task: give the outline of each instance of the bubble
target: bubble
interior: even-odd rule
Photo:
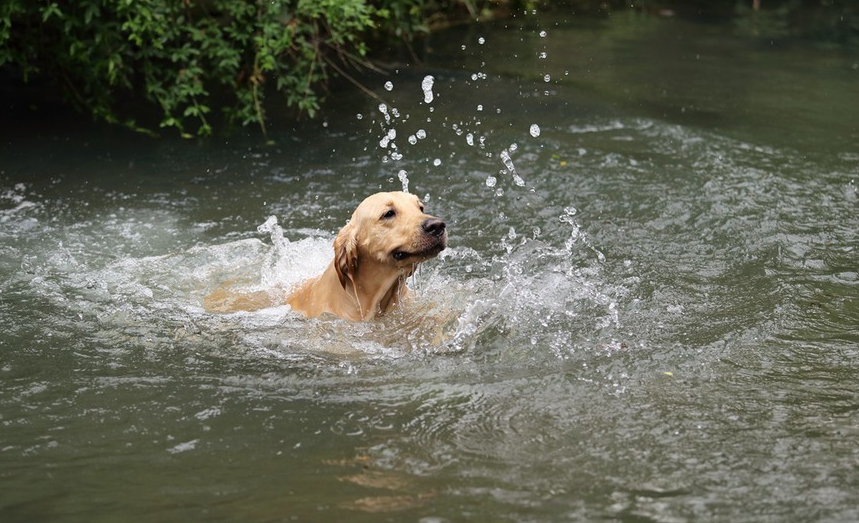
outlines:
[[[531,136],[536,138],[540,136],[541,132],[541,131],[540,127],[536,124],[532,124],[530,127],[529,131]]]
[[[392,82],[391,81],[387,81],[384,85],[385,89],[390,92],[391,91],[392,91],[394,86]]]

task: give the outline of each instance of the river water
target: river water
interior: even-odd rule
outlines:
[[[176,143],[46,116],[4,124],[0,152],[0,517],[4,521],[186,521],[854,521],[859,519],[859,144],[859,52],[854,48],[781,35],[772,39],[731,23],[702,23],[633,15],[586,21],[542,15],[452,29],[432,37],[426,61],[365,80],[379,99],[336,84],[321,119],[296,123],[273,119],[270,147],[257,136]],[[449,224],[450,248],[426,264],[411,284],[431,312],[404,310],[371,324],[302,319],[283,306],[252,313],[209,314],[201,298],[224,281],[247,289],[291,284],[321,271],[332,255],[331,241],[361,198],[377,190],[401,190],[404,184]]]

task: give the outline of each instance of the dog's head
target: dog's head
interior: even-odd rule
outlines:
[[[357,275],[359,264],[372,264],[378,270],[411,275],[418,264],[439,254],[446,247],[447,241],[446,225],[442,220],[424,213],[424,206],[415,195],[402,192],[385,192],[368,196],[355,210],[350,221],[338,234],[334,242],[335,257],[334,265],[341,282],[344,286]]]

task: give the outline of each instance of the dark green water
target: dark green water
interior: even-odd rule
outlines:
[[[141,521],[854,521],[859,519],[859,379],[859,50],[800,39],[751,37],[737,27],[634,16],[599,22],[532,16],[498,24],[456,29],[434,36],[426,64],[402,67],[371,86],[386,106],[348,89],[336,89],[322,121],[271,125],[276,146],[260,147],[255,137],[192,143],[159,142],[63,121],[6,121],[0,146],[0,521]],[[285,307],[232,315],[207,314],[201,297],[226,279],[249,287],[290,284],[321,271],[330,258],[332,237],[365,194],[402,188],[399,172],[433,213],[448,219],[451,248],[424,268],[412,285],[447,320],[440,333],[408,309],[373,325],[298,318]],[[427,74],[434,78],[429,104],[420,85]],[[281,229],[257,230],[272,215]]]

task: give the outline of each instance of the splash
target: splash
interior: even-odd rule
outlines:
[[[402,191],[408,194],[409,190],[409,180],[407,171],[403,170],[398,171],[398,177],[402,185]]]
[[[281,284],[281,276],[288,267],[291,258],[287,254],[290,242],[285,236],[282,228],[278,223],[276,216],[270,216],[265,222],[257,227],[258,232],[264,234],[268,234],[272,244],[272,249],[262,266],[260,280],[263,287],[269,288],[276,287]]]
[[[564,245],[567,252],[572,253],[576,243],[580,242],[593,252],[595,253],[599,262],[605,262],[605,255],[593,245],[581,229],[575,217],[577,213],[577,209],[572,206],[564,208],[564,213],[559,217],[559,221],[568,225],[571,227],[570,234]]]

